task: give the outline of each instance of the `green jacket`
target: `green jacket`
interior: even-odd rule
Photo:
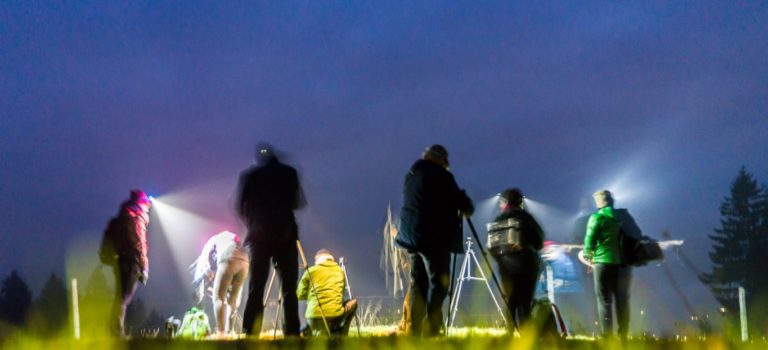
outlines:
[[[616,264],[622,264],[620,245],[620,233],[621,225],[617,220],[613,207],[608,206],[600,209],[591,216],[588,222],[586,233],[584,240],[584,254],[587,259],[595,263]]]
[[[319,298],[323,313],[326,318],[341,316],[344,312],[343,305],[343,295],[346,285],[345,277],[343,271],[337,263],[333,261],[328,260],[319,263],[309,268],[303,275],[298,285],[297,292],[297,296],[299,300],[307,300],[307,306],[305,316],[308,318],[320,318],[322,317],[318,303]],[[312,287],[309,277],[310,273],[316,292]]]

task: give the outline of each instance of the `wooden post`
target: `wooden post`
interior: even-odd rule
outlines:
[[[73,278],[71,282],[72,296],[72,310],[73,318],[74,338],[80,340],[80,328],[79,311],[78,296],[77,279]]]
[[[748,339],[748,323],[747,319],[746,296],[746,292],[744,288],[740,286],[738,289],[740,310],[741,337],[742,342],[746,342]]]

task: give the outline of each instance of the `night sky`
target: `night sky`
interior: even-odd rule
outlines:
[[[160,225],[155,212],[150,228],[150,282],[138,294],[150,305],[172,305],[174,285],[188,282],[172,265],[168,246],[192,246],[185,254],[192,258],[207,236],[223,229],[244,232],[232,209],[238,173],[253,163],[253,146],[260,141],[269,141],[300,171],[309,206],[298,214],[301,236],[308,255],[323,247],[348,258],[353,289],[360,295],[387,295],[378,263],[387,204],[399,211],[403,176],[427,144],[440,143],[448,148],[455,178],[478,204],[506,187],[519,186],[528,197],[547,206],[536,214],[552,241],[570,241],[570,222],[595,190],[608,187],[617,195],[617,206],[629,208],[646,234],[658,238],[664,229],[686,242],[682,250],[702,270],[708,269],[709,234],[719,225],[719,207],[741,165],[763,182],[768,180],[768,3],[757,1],[568,2],[532,5],[473,1],[299,2],[86,1],[64,2],[5,1],[0,6],[0,220],[0,277],[16,268],[36,294],[51,272],[84,279],[83,273],[66,268],[77,259],[85,272],[97,265],[95,248],[106,223],[132,188],[140,188],[200,218],[200,225],[175,231]],[[673,272],[695,303],[708,310],[717,306],[709,293],[672,255]],[[640,299],[667,277],[647,266],[636,273],[634,284]],[[674,295],[649,293],[647,298],[673,305],[678,303]],[[488,219],[478,213],[475,225],[482,228]],[[685,320],[686,312],[676,312],[671,317]]]

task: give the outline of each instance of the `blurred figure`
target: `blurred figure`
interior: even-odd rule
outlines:
[[[618,327],[618,334],[621,339],[626,339],[628,332],[630,311],[629,298],[629,291],[631,283],[631,267],[625,264],[622,258],[620,244],[621,232],[639,239],[642,235],[640,230],[635,221],[626,209],[613,209],[614,201],[611,191],[605,190],[599,190],[593,194],[597,211],[591,216],[587,225],[584,241],[584,258],[593,263],[594,281],[599,321],[602,335],[607,336],[613,334],[613,310],[614,300]]]
[[[411,330],[413,335],[440,335],[443,315],[442,309],[450,281],[450,269],[451,253],[463,253],[460,213],[470,217],[474,209],[471,199],[460,189],[449,170],[448,151],[442,145],[432,145],[423,152],[422,159],[415,162],[406,176],[403,190],[404,202],[401,212],[401,226],[396,238],[397,244],[407,250],[410,266],[410,296]]]
[[[100,250],[100,257],[102,262],[112,267],[115,278],[115,297],[112,308],[112,314],[110,322],[110,330],[115,336],[126,337],[124,322],[126,310],[132,299],[139,282],[146,285],[148,278],[148,259],[147,226],[149,222],[150,199],[142,190],[131,190],[129,199],[122,203],[117,216],[111,219],[105,231]]]
[[[199,309],[205,309],[203,304],[206,296],[211,297],[211,303],[215,299],[213,293],[213,283],[217,272],[219,256],[220,252],[234,244],[236,239],[239,243],[239,237],[233,233],[228,231],[224,231],[214,235],[207,240],[197,259],[190,265],[189,269],[192,270],[193,278],[193,297]]]
[[[234,317],[240,304],[242,287],[247,277],[250,258],[241,244],[240,238],[235,233],[224,231],[215,235],[208,240],[196,262],[195,281],[211,279],[211,283],[214,312],[217,334],[222,335],[232,330]],[[205,297],[205,283],[199,283],[197,294],[201,300]],[[226,316],[229,310],[229,317]]]
[[[529,319],[532,310],[534,294],[540,271],[540,263],[539,252],[543,247],[544,233],[537,221],[523,208],[523,194],[518,188],[506,189],[500,194],[499,207],[501,212],[488,227],[488,248],[498,265],[503,289],[507,298],[506,302],[510,316],[509,326],[511,331],[515,325],[519,331],[523,323]]]
[[[259,335],[262,325],[264,305],[262,300],[272,260],[281,280],[282,307],[284,312],[284,320],[283,331],[286,336],[299,336],[298,300],[295,293],[298,275],[298,253],[296,243],[298,236],[298,230],[293,211],[306,205],[296,170],[280,162],[273,148],[265,143],[256,147],[256,165],[245,170],[240,176],[237,206],[238,213],[247,226],[248,232],[245,241],[251,252],[249,291],[243,318],[243,331],[250,335]]]
[[[203,310],[201,310],[196,307],[193,307],[185,313],[177,333],[177,337],[189,340],[200,340],[205,338],[211,334],[211,330],[208,317]]]
[[[329,250],[322,249],[315,254],[314,261],[314,266],[307,268],[300,281],[296,292],[298,299],[307,301],[307,306],[305,314],[307,321],[307,328],[303,334],[309,334],[318,331],[325,332],[326,328],[322,317],[324,316],[329,327],[332,335],[348,335],[349,329],[357,308],[357,299],[343,301],[347,281],[341,267],[335,261]]]
[[[215,277],[213,294],[215,299],[214,303],[215,317],[218,333],[221,334],[233,331],[234,323],[238,307],[240,306],[242,287],[248,275],[249,265],[250,260],[247,252],[241,245],[238,237],[234,244],[224,249],[219,255],[217,272]],[[230,313],[227,318],[227,311]]]

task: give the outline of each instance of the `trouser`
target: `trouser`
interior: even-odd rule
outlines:
[[[439,335],[443,321],[443,304],[448,292],[450,280],[450,252],[429,253],[423,252],[409,251],[408,255],[411,266],[410,277],[410,293],[411,329],[413,335],[426,335],[430,336]]]
[[[505,301],[509,317],[508,327],[512,328],[516,325],[518,329],[527,321],[531,314],[536,286],[540,271],[540,260],[537,253],[533,251],[521,251],[519,252],[507,252],[494,256],[499,268],[502,288],[507,298]]]
[[[398,323],[398,330],[402,332],[409,333],[411,332],[412,320],[412,315],[410,311],[410,292],[411,294],[410,288],[410,284],[405,294],[402,306],[402,311],[401,318]]]
[[[340,335],[344,336],[348,335],[351,324],[356,312],[357,306],[357,299],[352,299],[347,301],[343,305],[344,312],[342,315],[334,317],[327,317],[326,319],[332,335]],[[312,318],[307,318],[307,325],[314,331],[320,331],[321,335],[326,333],[325,325],[322,318],[310,317]]]
[[[214,312],[217,330],[221,333],[227,332],[232,326],[232,320],[240,304],[241,289],[248,274],[249,264],[249,260],[237,259],[230,259],[218,264],[217,271],[214,281],[214,289],[213,293],[214,301]],[[229,306],[230,313],[229,318],[226,318],[227,306]]]
[[[631,283],[631,267],[624,266],[617,264],[610,264],[596,263],[593,269],[598,315],[602,336],[613,334],[613,305],[615,302],[616,315],[618,326],[618,335],[623,338],[626,338],[628,331],[630,311],[629,308],[629,291]]]
[[[112,307],[110,322],[110,330],[113,335],[123,337],[127,335],[125,331],[125,326],[124,322],[127,308],[131,302],[137,288],[139,280],[140,269],[134,261],[129,259],[119,259],[113,267],[113,271],[115,279],[115,296]]]
[[[286,336],[299,336],[300,323],[298,313],[298,301],[296,293],[298,274],[298,253],[295,240],[286,240],[274,241],[260,240],[251,243],[250,281],[247,301],[243,317],[243,331],[250,335],[258,335],[261,330],[264,309],[263,296],[269,272],[271,261],[275,266],[276,272],[279,276],[281,281],[281,292],[283,315],[283,331]]]

